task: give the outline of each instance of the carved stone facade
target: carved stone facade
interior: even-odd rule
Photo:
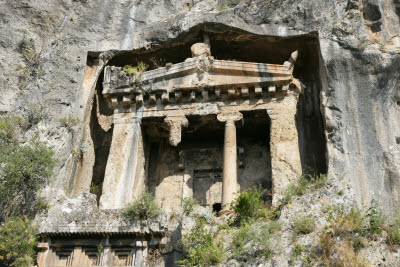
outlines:
[[[302,89],[301,83],[292,75],[298,51],[293,52],[289,60],[280,65],[222,60],[213,59],[207,44],[199,43],[192,46],[192,57],[183,62],[129,76],[121,67],[108,66],[104,70],[103,95],[114,110],[114,132],[103,185],[103,193],[100,200],[100,207],[107,209],[117,209],[122,208],[150,186],[160,204],[168,211],[178,207],[177,198],[200,195],[195,188],[209,187],[208,197],[202,199],[205,205],[219,204],[228,208],[236,192],[241,189],[241,177],[238,177],[238,156],[236,128],[240,127],[244,129],[249,126],[243,118],[243,112],[252,118],[251,112],[262,111],[266,113],[264,120],[270,130],[260,134],[271,144],[265,145],[266,154],[270,154],[270,166],[252,171],[267,172],[267,168],[272,168],[272,184],[274,196],[280,195],[286,184],[301,173],[301,168],[295,119],[297,102]],[[210,146],[204,143],[197,149],[213,149],[222,152],[223,163],[210,164],[208,171],[209,179],[195,178],[199,173],[179,163],[179,158],[185,149],[193,149],[190,143],[184,141],[185,137],[190,140],[190,133],[186,128],[201,126],[190,125],[194,118],[207,118],[210,122],[224,128],[224,141]],[[152,137],[165,148],[155,151],[149,148]],[[198,179],[204,179],[204,186],[198,185]],[[169,144],[162,143],[162,139],[168,137]],[[249,153],[246,147],[242,147],[243,154]],[[219,202],[213,199],[221,192]],[[266,181],[258,180],[254,184],[262,184]],[[199,158],[197,163],[200,167],[203,160]],[[202,175],[206,175],[206,169],[202,169]],[[197,140],[201,142],[202,136],[198,135]],[[146,123],[150,126],[143,132]],[[217,189],[221,183],[222,189]],[[218,173],[223,172],[222,178]]]
[[[122,236],[100,237],[94,238],[92,234],[90,238],[80,236],[79,238],[63,237],[53,237],[52,241],[39,243],[38,248],[40,249],[38,257],[39,266],[146,266],[146,261],[149,251],[158,246],[159,242],[153,239],[152,242],[132,237]]]
[[[98,195],[99,215],[91,214],[92,226],[73,231],[74,219],[66,226],[60,221],[60,229],[53,225],[47,230],[41,229],[42,240],[38,260],[39,266],[145,266],[149,251],[162,249],[169,242],[165,238],[167,230],[160,221],[157,230],[143,230],[143,225],[136,227],[134,231],[129,230],[134,226],[105,215],[109,212],[119,211],[147,190],[154,194],[157,204],[166,212],[180,211],[182,198],[195,197],[203,206],[210,207],[221,215],[230,210],[230,205],[238,191],[260,185],[272,191],[273,200],[278,199],[287,185],[302,173],[296,122],[297,104],[303,88],[302,83],[293,77],[293,68],[298,55],[297,51],[292,53],[289,59],[281,65],[235,61],[219,60],[212,58],[208,44],[196,43],[191,47],[192,57],[183,62],[130,75],[124,71],[122,67],[110,66],[105,67],[102,94],[108,105],[114,111],[112,138],[102,183],[102,189]],[[107,221],[112,218],[111,231],[109,225],[104,228],[98,222]],[[86,193],[75,187],[74,194]]]

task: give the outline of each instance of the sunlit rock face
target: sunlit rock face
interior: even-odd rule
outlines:
[[[203,89],[217,76],[212,71],[212,66],[222,61],[285,65],[295,50],[299,51],[292,73],[302,87],[301,94],[290,87],[286,96],[278,100],[283,88],[278,86],[274,98],[266,85],[262,87],[261,94],[267,94],[266,98],[249,98],[259,92],[254,85],[222,89],[223,94],[231,99],[228,106],[235,106],[236,96],[261,101],[267,112],[242,111],[244,122],[243,127],[236,122],[237,146],[238,188],[247,188],[261,181],[265,188],[281,193],[294,177],[302,172],[324,173],[351,183],[358,205],[368,205],[372,199],[378,200],[390,216],[399,211],[400,190],[400,3],[395,0],[380,1],[332,0],[266,1],[260,0],[228,1],[222,6],[213,0],[133,1],[129,0],[109,1],[0,1],[0,84],[2,92],[0,98],[0,112],[24,113],[30,104],[45,105],[47,118],[25,134],[29,138],[36,133],[55,150],[59,160],[54,179],[47,184],[43,194],[54,207],[56,222],[72,208],[63,204],[79,200],[96,209],[120,209],[146,189],[155,193],[157,203],[171,211],[179,205],[178,197],[191,195],[184,187],[194,174],[203,179],[194,195],[203,200],[205,205],[214,206],[221,197],[223,177],[223,149],[225,125],[216,119],[222,108],[217,102],[203,99],[216,97],[216,89],[195,91],[194,95],[182,93],[192,111],[191,116],[174,120],[157,107],[180,99],[179,91],[155,91],[151,94],[151,83],[173,85],[160,80],[146,84],[149,94],[110,95],[104,92],[106,68],[122,68],[128,64],[135,66],[141,61],[149,65],[149,72],[169,72],[179,64],[197,66],[183,80]],[[69,130],[60,126],[60,119],[70,114],[80,119],[80,123]],[[153,103],[153,110],[137,109],[136,102]],[[22,41],[29,43],[29,54],[22,53],[20,48]],[[211,150],[201,152],[204,137]],[[152,146],[158,138],[166,140],[157,147]],[[253,130],[246,129],[246,122],[251,124]],[[205,158],[212,162],[199,165]],[[81,198],[91,192],[96,196]],[[233,76],[223,82],[232,82]],[[189,170],[193,175],[184,176]]]

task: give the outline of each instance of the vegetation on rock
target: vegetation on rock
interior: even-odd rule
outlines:
[[[37,59],[39,55],[36,52],[35,43],[33,39],[29,39],[25,36],[19,41],[18,45],[18,49],[19,51],[29,63],[34,63]]]
[[[265,208],[264,205],[264,201],[261,200],[261,198],[268,190],[262,189],[260,185],[259,187],[254,187],[250,189],[245,190],[239,193],[237,197],[231,204],[231,206],[234,211],[236,215],[236,219],[240,222],[245,222],[259,217],[263,214],[266,214],[260,211]]]
[[[195,206],[199,204],[197,200],[198,199],[196,199],[192,197],[188,197],[186,198],[182,198],[181,204],[183,209],[184,214],[190,214],[193,210]]]
[[[395,245],[400,246],[400,220],[398,217],[396,220],[395,218],[394,224],[389,228],[388,243],[391,245]]]
[[[38,124],[39,122],[44,120],[48,118],[48,113],[46,110],[46,105],[42,104],[34,105],[36,104],[30,104],[28,105],[27,114],[27,119],[31,127],[32,126]]]
[[[241,192],[231,206],[235,213],[232,218],[222,218],[208,222],[198,218],[204,222],[201,228],[197,227],[183,237],[182,244],[184,254],[179,264],[183,266],[203,266],[233,261],[244,262],[249,265],[268,262],[272,257],[274,262],[285,261],[290,265],[302,264],[308,266],[370,266],[368,255],[373,240],[379,240],[393,249],[398,249],[400,245],[400,220],[395,220],[393,224],[389,226],[380,206],[373,200],[368,208],[349,207],[344,204],[350,196],[348,192],[339,187],[335,190],[325,176],[307,177],[303,176],[300,181],[288,187],[288,194],[278,201],[277,207],[263,201],[262,197],[265,192],[262,188],[257,187]],[[306,200],[311,196],[322,201],[309,213],[298,204],[312,200]],[[292,248],[288,256],[282,250],[286,245]],[[329,202],[325,204],[325,196],[330,197]],[[300,214],[297,210],[304,210]]]
[[[233,257],[240,260],[245,258],[252,254],[257,255],[261,255],[267,259],[271,258],[274,253],[274,248],[271,242],[271,237],[278,238],[277,234],[281,229],[281,224],[276,221],[270,221],[259,226],[254,228],[255,225],[248,223],[242,224],[233,235],[232,241],[231,245],[233,249]]]
[[[124,66],[123,71],[129,75],[134,75],[135,77],[135,81],[138,83],[142,82],[141,81],[141,75],[148,69],[149,65],[143,62],[139,61],[137,65],[138,66],[126,65]]]
[[[10,114],[12,115],[5,115],[1,117],[0,118],[0,143],[5,144],[12,144],[17,142],[18,140],[18,136],[20,129],[20,128],[25,127],[26,123],[26,120],[25,120],[21,117],[14,115]]]
[[[125,210],[125,216],[129,219],[144,219],[153,218],[160,214],[160,209],[155,202],[154,195],[149,192],[144,192],[140,197],[132,202],[133,203],[128,204]]]
[[[223,258],[223,246],[221,241],[217,239],[215,234],[210,230],[205,229],[203,220],[198,220],[195,228],[189,234],[184,236],[181,242],[184,254],[183,258],[177,262],[180,266],[200,266],[218,264],[222,262]]]
[[[316,224],[315,218],[313,216],[303,215],[294,220],[293,223],[292,227],[293,231],[297,234],[308,234],[314,231]]]
[[[62,117],[59,121],[62,127],[64,127],[68,129],[70,129],[75,126],[79,124],[80,122],[80,120],[76,117],[70,114],[68,116]]]
[[[12,216],[18,216],[22,215],[32,217],[37,210],[43,209],[43,204],[37,198],[37,194],[40,186],[44,184],[51,175],[56,162],[54,158],[54,152],[43,143],[34,139],[21,143],[20,137],[22,132],[25,128],[28,120],[22,118],[14,115],[0,117],[0,160],[1,164],[0,169],[0,220]]]
[[[2,163],[0,175],[0,195],[2,211],[4,216],[32,215],[28,210],[32,204],[36,202],[36,196],[40,185],[44,184],[51,175],[56,162],[54,158],[54,152],[39,141],[32,141],[22,145],[0,144],[0,162]]]
[[[226,9],[230,8],[230,3],[229,5],[228,1],[224,0],[222,1],[218,1],[221,2],[216,5],[216,10],[220,12]]]

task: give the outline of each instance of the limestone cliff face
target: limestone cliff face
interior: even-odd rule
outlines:
[[[190,32],[194,28],[203,26],[222,34],[225,28],[261,35],[280,37],[293,37],[311,34],[316,35],[319,41],[319,78],[321,82],[320,109],[324,125],[327,147],[326,157],[329,175],[343,178],[353,183],[359,203],[368,204],[371,199],[378,199],[389,213],[399,211],[400,203],[400,2],[396,0],[329,0],[270,0],[223,1],[193,0],[150,0],[146,1],[120,0],[116,1],[72,0],[17,1],[0,0],[0,89],[0,112],[22,112],[28,108],[28,103],[45,104],[50,119],[40,122],[37,127],[42,130],[41,138],[49,141],[60,159],[56,178],[50,186],[54,195],[68,187],[72,172],[85,171],[72,160],[71,151],[82,147],[86,136],[91,134],[84,127],[89,122],[96,82],[102,70],[102,66],[113,52],[99,54],[106,51],[130,50],[145,47],[152,48],[170,43],[176,38],[178,43],[191,38]],[[59,119],[69,114],[77,117],[83,122],[69,130],[60,127]],[[98,124],[105,136],[110,127],[105,113],[100,112]],[[30,53],[21,54],[21,41],[30,44]],[[93,153],[102,144],[88,144]]]

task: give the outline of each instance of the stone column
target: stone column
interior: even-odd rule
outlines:
[[[225,122],[224,147],[223,158],[224,156],[223,171],[222,194],[222,208],[221,212],[230,210],[230,204],[234,199],[234,194],[238,187],[237,176],[237,149],[236,130],[235,121],[243,119],[243,115],[238,112],[233,112],[231,113],[222,113],[217,116],[217,119],[222,122]]]

